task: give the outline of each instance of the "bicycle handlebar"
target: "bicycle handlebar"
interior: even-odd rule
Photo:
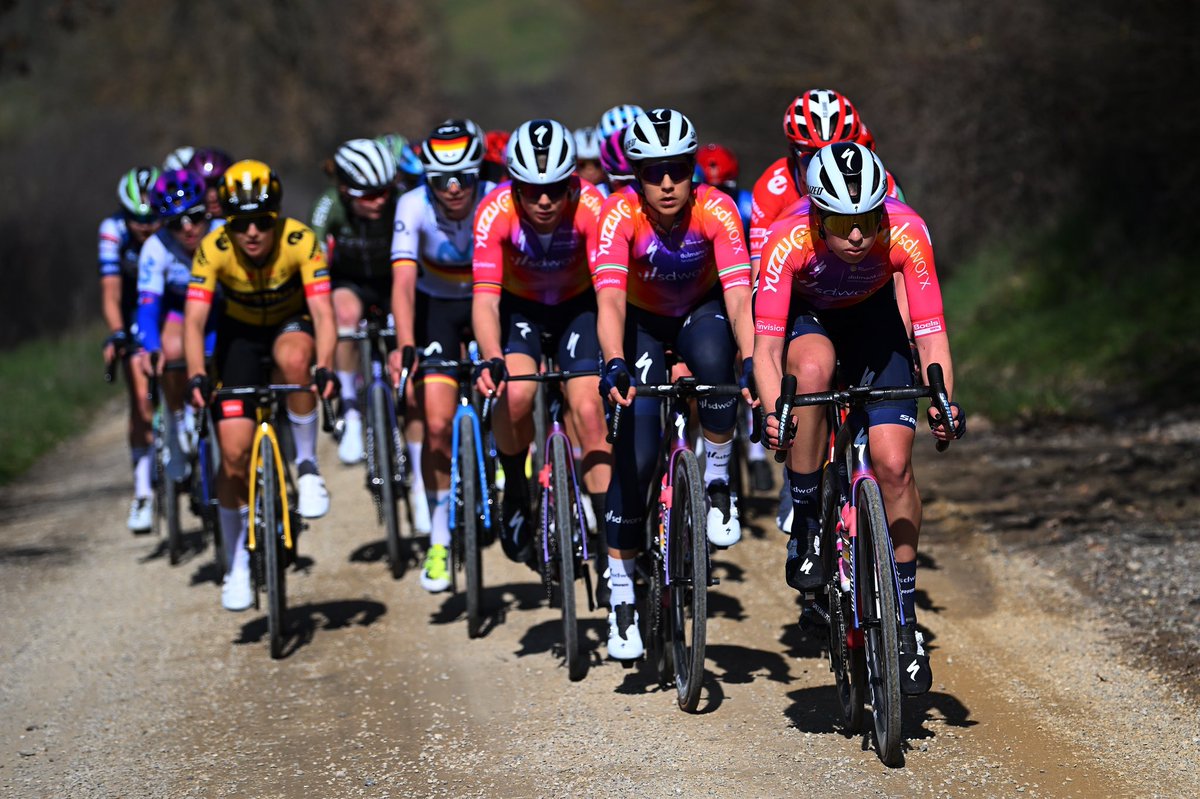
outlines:
[[[399,381],[393,390],[394,408],[398,418],[405,418],[407,407],[404,399],[408,382],[415,362],[415,347],[407,345],[401,350],[401,368]]]
[[[214,392],[208,405],[223,399],[253,397],[259,405],[269,405],[278,395],[311,391],[313,386],[298,384],[269,384],[264,386],[241,386],[222,388]],[[334,428],[334,415],[331,402],[328,398],[320,397],[322,412],[322,430],[327,433],[332,432]],[[202,411],[198,427],[198,436],[202,438],[207,435],[207,427],[208,413]]]
[[[617,440],[624,411],[624,407],[618,403],[613,409],[609,422],[609,429],[606,439],[609,444],[615,444]],[[615,387],[623,398],[628,395],[630,387],[630,379],[629,374],[625,372],[621,372],[616,377]]]

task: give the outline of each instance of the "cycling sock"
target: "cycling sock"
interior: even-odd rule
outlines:
[[[226,562],[229,566],[229,573],[234,571],[247,569],[249,554],[246,548],[248,533],[248,518],[249,510],[248,506],[242,506],[238,508],[228,508],[222,505],[218,507],[219,517],[222,533],[222,541],[225,551]]]
[[[152,495],[151,471],[152,463],[150,447],[135,447],[131,451],[134,475],[134,493],[136,498],[146,498]]]
[[[609,568],[609,583],[611,591],[610,605],[613,609],[620,604],[633,604],[635,600],[633,577],[635,569],[635,562],[634,558],[622,559],[610,554],[608,558]]]
[[[450,489],[437,490],[435,495],[429,498],[430,504],[433,508],[431,526],[430,544],[449,547],[451,535],[449,525]]]
[[[189,403],[185,403],[184,410],[184,422],[188,431],[196,431],[195,412],[195,408]]]
[[[513,498],[520,496],[525,498],[528,493],[528,481],[524,478],[527,453],[513,455],[497,452],[497,456],[505,473],[505,486],[506,494],[511,490]]]
[[[788,532],[815,533],[819,528],[820,498],[818,490],[820,479],[820,471],[801,473],[786,469],[787,482],[789,486],[794,515],[793,530]]]
[[[340,382],[340,397],[343,408],[348,412],[353,409],[357,414],[357,392],[356,387],[357,373],[353,371],[346,371],[338,370],[337,375]]]
[[[915,561],[904,563],[895,563],[901,590],[901,603],[904,619],[910,623],[915,622],[915,589],[917,565]]]
[[[425,492],[423,479],[422,458],[422,443],[410,443],[407,446],[409,457],[409,464],[411,476],[412,494],[415,496],[424,496]]]
[[[317,411],[315,407],[310,413],[301,416],[288,409],[288,417],[291,424],[295,449],[295,463],[298,465],[307,461],[316,462]]]
[[[605,517],[606,502],[607,492],[600,492],[598,493],[589,493],[588,495],[593,511],[594,515],[597,520],[603,520]]]
[[[761,461],[765,461],[767,453],[766,449],[761,442],[750,442],[748,446],[747,453],[748,460],[752,462]]]
[[[704,482],[706,486],[716,482],[729,482],[729,465],[733,447],[732,439],[723,443],[715,443],[704,436],[705,462]]]

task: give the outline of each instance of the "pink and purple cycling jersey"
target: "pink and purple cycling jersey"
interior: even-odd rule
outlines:
[[[770,227],[762,253],[755,303],[755,335],[785,337],[793,297],[814,310],[844,308],[861,302],[889,283],[895,273],[902,272],[914,338],[945,331],[943,307],[928,230],[922,218],[910,207],[890,197],[885,199],[882,229],[863,261],[851,265],[834,256],[812,227],[809,200],[805,198],[794,204]]]
[[[476,211],[473,268],[474,292],[484,294],[498,294],[502,291],[543,304],[554,305],[576,297],[591,289],[591,270],[597,244],[599,215],[604,198],[592,183],[576,178],[572,179],[562,220],[557,228],[549,234],[539,234],[520,212],[509,182],[503,183],[486,196]]]
[[[724,290],[750,285],[750,262],[738,207],[728,195],[712,186],[699,185],[670,232],[663,233],[656,229],[647,216],[640,197],[631,186],[616,192],[605,201],[600,218],[600,234],[593,279],[596,290],[614,288],[628,291],[627,303],[646,311],[670,317],[683,317],[693,310],[719,282]]]

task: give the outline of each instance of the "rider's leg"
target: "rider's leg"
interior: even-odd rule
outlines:
[[[247,538],[250,448],[253,440],[254,420],[246,418],[224,419],[216,424],[221,460],[217,484],[218,510],[227,567],[222,586],[222,604],[227,610],[245,610],[252,602],[249,569],[249,554],[246,548]]]
[[[362,419],[358,401],[359,346],[357,341],[338,341],[335,352],[335,367],[340,383],[340,395],[344,426],[342,439],[339,445],[339,458],[345,463],[356,463],[363,458]],[[356,332],[363,310],[361,300],[352,289],[343,286],[334,289],[332,295],[338,335],[346,335]]]
[[[135,503],[141,500],[149,500],[153,492],[151,479],[153,462],[153,441],[151,424],[153,411],[148,398],[148,379],[140,370],[131,368],[131,361],[126,357],[123,361],[123,368],[129,403],[129,412],[128,435],[134,475],[134,493]],[[144,529],[149,529],[148,523]]]
[[[304,518],[319,518],[329,511],[329,495],[319,471],[316,452],[318,429],[317,397],[312,391],[293,392],[287,396],[288,419],[291,427],[297,470],[297,510]],[[311,370],[316,344],[310,331],[296,329],[281,333],[274,341],[273,356],[278,375],[284,382],[307,385],[312,381]]]
[[[434,373],[427,373],[416,388],[422,397],[423,415],[425,422],[425,435],[422,466],[427,493],[432,494],[430,545],[450,546],[449,516],[450,471],[452,436],[452,426],[458,390],[456,381],[451,377]]]

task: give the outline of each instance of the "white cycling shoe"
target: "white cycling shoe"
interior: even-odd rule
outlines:
[[[297,510],[301,516],[307,519],[315,519],[323,516],[328,512],[330,504],[329,494],[324,481],[320,474],[314,471],[300,476],[297,481],[298,500],[297,505]]]
[[[623,603],[617,605],[608,615],[609,633],[608,631],[607,649],[609,657],[618,660],[636,660],[644,655],[644,646],[640,634],[639,615],[632,604]]]
[[[361,462],[365,456],[363,440],[363,428],[361,416],[356,413],[347,413],[343,419],[344,425],[338,448],[338,457],[343,464],[352,465]]]
[[[221,594],[222,607],[227,610],[237,612],[247,610],[253,603],[253,594],[250,571],[248,567],[233,569],[225,575],[222,585]]]
[[[731,493],[728,483],[720,480],[709,485],[706,492],[709,506],[706,523],[706,532],[708,540],[713,546],[728,547],[740,542],[741,532],[736,495]]]
[[[132,501],[127,522],[128,529],[135,533],[145,533],[151,530],[153,522],[153,502],[150,496],[136,497]]]

